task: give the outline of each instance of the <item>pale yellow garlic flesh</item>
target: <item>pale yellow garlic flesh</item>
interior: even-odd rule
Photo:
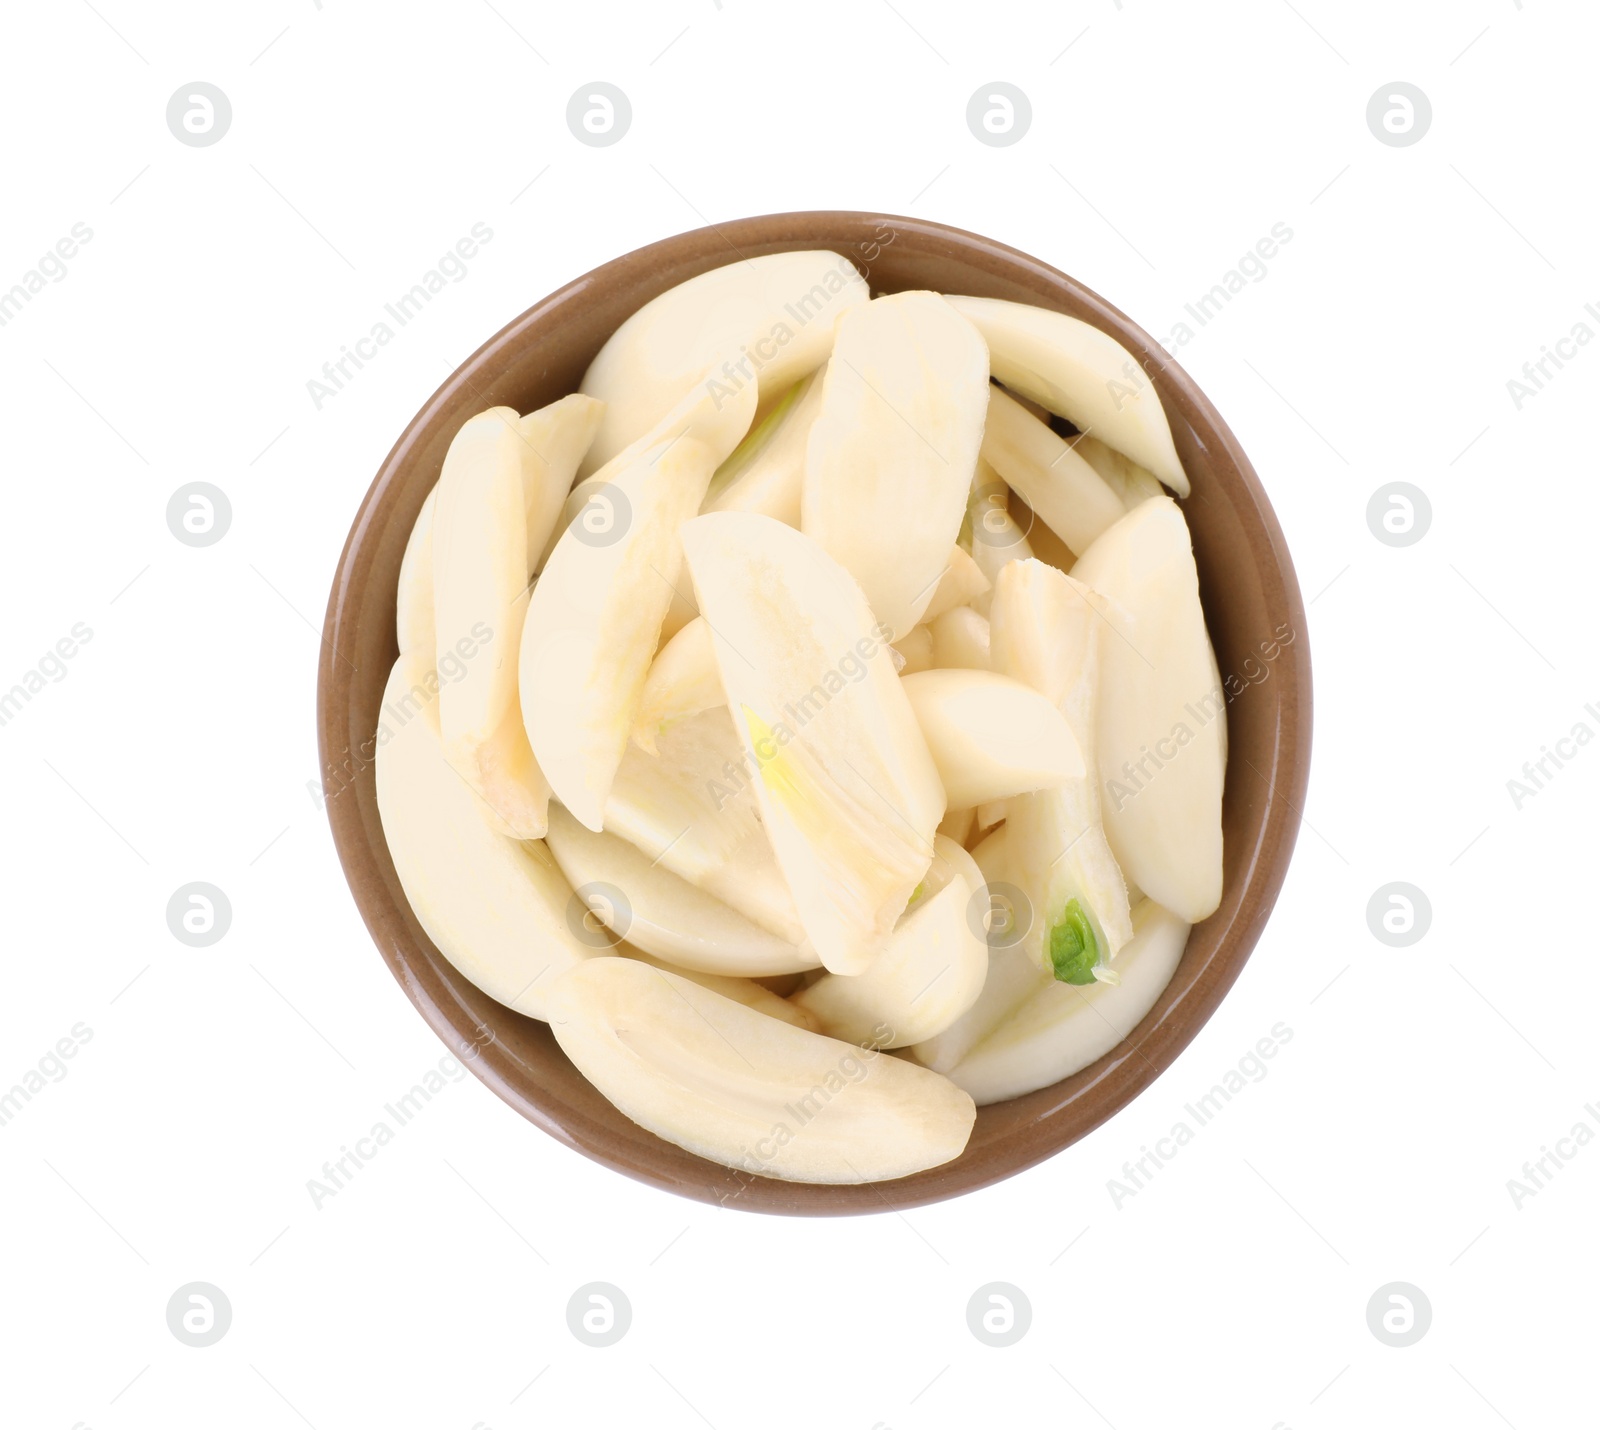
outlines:
[[[1032,907],[1032,922],[1022,943],[1044,972],[1052,972],[1052,933],[1075,905],[1087,919],[1097,942],[1096,963],[1103,970],[1132,936],[1127,888],[1103,827],[1096,766],[1105,601],[1081,583],[1038,561],[1011,564],[1000,575],[991,612],[991,656],[999,670],[1029,684],[1058,709],[1077,738],[1084,774],[1053,788],[1017,796],[1007,806],[1011,856],[1019,884]]]
[[[529,486],[524,473],[532,461],[514,409],[498,406],[472,417],[459,429],[447,452],[436,491],[431,545],[435,638],[439,658],[449,664],[449,677],[441,682],[439,714],[444,750],[453,768],[483,800],[495,829],[511,837],[528,840],[544,835],[550,788],[531,750],[522,723],[515,654],[520,645],[531,568],[527,548]],[[571,454],[573,467],[582,449]]]
[[[1189,923],[1146,898],[1133,913],[1133,937],[1118,959],[1119,984],[1099,982],[1080,986],[1045,980],[1009,1017],[945,1073],[952,1081],[970,1093],[979,1106],[1011,1099],[1059,1082],[1104,1056],[1131,1033],[1155,1004],[1178,968],[1190,929]]]
[[[988,962],[988,950],[981,925],[972,918],[974,899],[980,899],[985,882],[970,854],[953,841],[937,835],[933,868],[925,879],[943,878],[943,884],[914,902],[896,926],[887,946],[859,976],[827,974],[790,999],[814,1019],[819,1031],[849,1042],[894,1048],[919,1043],[946,1029],[970,1008],[982,990]]]
[[[1054,703],[1023,682],[987,670],[937,669],[902,677],[902,683],[939,772],[949,808],[970,807],[1083,778],[1086,769],[1074,733]]]
[[[562,972],[610,950],[584,942],[574,931],[573,893],[542,841],[516,841],[497,833],[483,816],[481,800],[447,763],[438,724],[438,678],[432,662],[413,651],[398,658],[387,683],[381,710],[376,762],[377,801],[385,839],[406,898],[423,929],[441,953],[475,987],[502,1004],[529,1016],[548,1020],[551,994]]]
[[[1119,495],[1081,455],[1000,388],[992,387],[982,449],[984,459],[1072,551],[1079,554],[1123,514],[1125,507]]]
[[[389,680],[378,753],[379,812],[403,888],[425,932],[468,981],[511,1008],[549,1020],[573,1063],[629,1118],[680,1147],[757,1175],[833,1184],[885,1180],[944,1164],[965,1148],[977,1106],[1026,1093],[1079,1071],[1133,1030],[1173,975],[1189,929],[1220,900],[1225,711],[1182,515],[1161,490],[1189,491],[1156,390],[1116,340],[1065,315],[1000,301],[907,291],[870,300],[862,277],[837,253],[770,255],[703,273],[639,310],[600,351],[579,392],[526,416],[495,408],[464,423],[405,545],[395,609],[400,658]],[[1049,423],[1053,412],[1080,429],[1064,440]]]
[[[552,1029],[570,1060],[615,1106],[638,1125],[689,1152],[756,1175],[800,1182],[848,1184],[894,1179],[949,1162],[964,1150],[976,1115],[971,1098],[944,1078],[895,1057],[790,1026],[664,970],[618,957],[594,962],[562,979]]]
[[[983,430],[989,388],[986,350],[975,329],[934,293],[911,291],[884,296],[844,314],[823,382],[821,409],[809,434],[802,502],[802,529],[848,570],[866,594],[872,610],[898,640],[919,622],[942,577],[961,526]]]
[[[576,891],[594,890],[594,917],[615,936],[682,969],[714,975],[753,977],[802,971],[819,966],[814,954],[773,934],[718,899],[654,861],[635,845],[615,834],[587,830],[558,804],[551,808],[547,844],[564,876]]]
[[[1149,471],[1182,497],[1189,495],[1189,483],[1178,458],[1167,419],[1156,390],[1139,362],[1114,338],[1082,320],[1031,305],[978,297],[951,296],[946,300],[978,328],[989,347],[991,371],[1000,383],[1070,421],[1080,432],[1099,438]]]
[[[700,387],[716,396],[755,386],[764,394],[780,393],[826,361],[839,315],[869,299],[866,283],[846,258],[830,251],[804,251],[744,258],[707,272],[669,289],[633,314],[609,338],[586,372],[580,391],[607,403],[604,421],[581,471],[588,476],[645,433],[691,388]]]
[[[712,513],[683,524],[682,541],[699,606],[710,626],[728,705],[751,766],[761,819],[796,902],[802,923],[824,966],[835,972],[860,973],[883,947],[932,855],[934,831],[945,810],[939,778],[893,666],[886,624],[875,618],[858,583],[815,540],[768,517],[744,513]]]
[[[1176,504],[1165,496],[1141,502],[1082,555],[1074,574],[1109,600],[1107,633],[1100,641],[1102,676],[1096,736],[1104,826],[1117,860],[1146,895],[1190,922],[1199,922],[1218,908],[1223,884],[1222,792],[1224,779],[1226,706],[1199,599],[1197,574],[1187,526]]]
[[[528,742],[555,795],[588,829],[602,829],[605,803],[634,726],[645,679],[683,565],[679,529],[698,508],[714,467],[726,454],[689,434],[638,453],[607,483],[608,525],[597,532],[577,521],[561,535],[533,591],[523,632],[519,672]],[[747,385],[740,398],[746,428],[754,410],[754,385]],[[736,421],[728,432],[743,435]]]

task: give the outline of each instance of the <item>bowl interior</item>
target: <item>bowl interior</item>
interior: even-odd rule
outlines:
[[[319,676],[318,723],[329,822],[353,895],[391,971],[446,1044],[501,1097],[551,1135],[616,1170],[685,1196],[748,1210],[797,1214],[841,1214],[913,1207],[990,1184],[1063,1149],[1121,1108],[1168,1066],[1213,1011],[1242,968],[1272,907],[1292,852],[1310,764],[1310,663],[1301,598],[1281,531],[1249,462],[1211,404],[1153,340],[1098,296],[1040,261],[983,237],[924,221],[865,213],[819,212],[759,217],[679,235],[604,265],[536,304],[473,354],[433,395],[386,458],[354,521],[330,594]],[[876,292],[921,288],[1021,301],[1068,312],[1113,334],[1141,361],[1160,394],[1194,494],[1182,504],[1193,535],[1204,608],[1229,700],[1229,758],[1224,797],[1225,884],[1221,907],[1192,933],[1172,983],[1132,1034],[1100,1060],[1058,1084],[980,1112],[967,1150],[950,1164],[895,1181],[858,1187],[794,1184],[735,1172],[664,1143],[617,1112],[567,1061],[546,1025],[511,1012],[476,990],[437,952],[412,915],[382,838],[374,785],[374,737],[385,679],[397,655],[394,603],[403,545],[455,432],[468,416],[499,403],[527,412],[576,390],[590,359],[621,321],[660,291],[742,256],[826,247],[850,257]]]

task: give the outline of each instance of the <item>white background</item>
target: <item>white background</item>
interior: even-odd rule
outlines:
[[[1593,12],[1579,3],[1075,0],[1031,7],[876,0],[638,5],[266,3],[246,6],[67,0],[5,10],[3,287],[81,220],[94,238],[0,335],[6,523],[0,689],[18,681],[78,621],[94,638],[0,733],[9,955],[0,1018],[0,1085],[10,1085],[80,1021],[94,1036],[0,1134],[4,1235],[0,1421],[30,1427],[663,1425],[940,1426],[1537,1426],[1591,1422],[1598,1146],[1517,1208],[1505,1184],[1600,1100],[1591,919],[1596,745],[1516,810],[1505,783],[1595,702],[1592,409],[1600,351],[1588,348],[1518,411],[1505,384],[1597,301]],[[1316,680],[1315,770],[1296,857],[1273,921],[1234,991],[1174,1067],[1130,1108],[1069,1151],[997,1188],[911,1214],[807,1222],[720,1211],[645,1189],[556,1145],[470,1078],[451,1086],[337,1197],[314,1209],[305,1183],[445,1053],[384,968],[355,912],[313,796],[316,634],[349,518],[394,436],[459,359],[534,300],[610,256],[707,221],[822,206],[905,212],[989,233],[1073,273],[1160,335],[1278,221],[1294,239],[1180,355],[1251,453],[1288,535],[1307,602]],[[495,235],[456,283],[319,412],[305,384],[479,220]],[[1116,1209],[1105,1184],[1279,1021],[1293,1041],[1148,1187]],[[565,127],[567,97],[596,78],[622,86],[635,114],[622,143],[587,149]],[[986,148],[965,127],[968,96],[1000,78],[1032,97],[1033,129],[1014,147]],[[214,148],[183,147],[164,123],[169,95],[198,78],[228,93],[233,127]],[[167,898],[192,879],[225,889],[234,921],[222,943],[191,950],[167,932]],[[596,1279],[624,1288],[635,1319],[614,1348],[581,1346],[564,1320],[571,1291]],[[194,479],[220,485],[234,508],[227,538],[197,551],[168,533],[167,498]],[[1015,1348],[989,1349],[967,1331],[967,1297],[990,1280],[1023,1288],[1034,1322]],[[1385,147],[1366,127],[1368,96],[1398,78],[1431,97],[1433,128],[1414,147]],[[181,1345],[164,1320],[169,1295],[197,1279],[227,1292],[234,1322],[212,1348]],[[1395,879],[1427,892],[1433,925],[1412,948],[1389,949],[1368,932],[1367,899]],[[1421,486],[1433,504],[1426,538],[1394,550],[1367,529],[1368,497],[1394,479]],[[1381,1345],[1365,1322],[1373,1290],[1398,1279],[1426,1292],[1433,1326],[1408,1350]]]

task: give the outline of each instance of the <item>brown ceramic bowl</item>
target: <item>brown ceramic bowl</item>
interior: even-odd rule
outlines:
[[[319,671],[318,725],[331,829],[352,893],[389,968],[428,1023],[485,1083],[529,1120],[573,1148],[624,1174],[691,1198],[752,1211],[820,1215],[904,1209],[972,1191],[1038,1163],[1084,1136],[1151,1084],[1197,1033],[1238,976],[1273,906],[1293,850],[1308,777],[1311,727],[1310,662],[1301,596],[1280,527],[1248,459],[1211,403],[1148,335],[1093,292],[1039,260],[989,239],[923,220],[858,212],[809,212],[752,218],[681,234],[607,263],[532,306],[479,349],[433,395],[389,452],[355,518],[332,585]],[[395,603],[403,547],[453,436],[466,417],[497,403],[528,412],[575,390],[599,346],[626,317],[665,289],[740,257],[819,247],[850,256],[877,291],[925,289],[1022,301],[1070,313],[1113,334],[1148,368],[1162,399],[1194,494],[1182,504],[1193,534],[1203,604],[1225,684],[1240,693],[1229,705],[1229,757],[1224,799],[1225,887],[1219,911],[1193,930],[1175,976],[1147,1017],[1110,1054],[1056,1085],[980,1111],[967,1149],[956,1161],[900,1180],[861,1186],[809,1186],[735,1173],[656,1138],[622,1115],[571,1066],[545,1025],[512,1012],[480,993],[443,958],[422,931],[400,887],[381,831],[372,756],[381,694],[396,654]]]

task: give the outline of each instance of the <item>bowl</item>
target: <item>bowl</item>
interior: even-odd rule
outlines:
[[[1202,1027],[1238,976],[1270,914],[1292,854],[1309,773],[1311,718],[1310,660],[1302,600],[1282,531],[1248,459],[1210,401],[1152,338],[1099,296],[1048,264],[991,239],[924,220],[870,213],[825,211],[760,216],[683,233],[608,262],[538,302],[480,347],[434,392],[386,457],[357,512],[332,583],[320,659],[317,715],[327,815],[351,892],[386,963],[422,1016],[469,1069],[528,1120],[570,1147],[619,1172],[682,1196],[742,1210],[803,1215],[866,1213],[915,1207],[978,1189],[1021,1171],[1068,1147],[1124,1107],[1164,1071]],[[452,438],[465,418],[499,403],[527,412],[576,390],[591,359],[621,321],[667,288],[740,257],[825,247],[850,257],[875,292],[922,289],[1016,300],[1066,312],[1111,333],[1143,364],[1161,397],[1193,492],[1182,504],[1192,532],[1203,606],[1229,700],[1229,755],[1224,795],[1224,891],[1218,911],[1192,930],[1176,974],[1147,1016],[1109,1053],[1065,1081],[980,1111],[968,1147],[955,1161],[896,1181],[853,1186],[796,1184],[733,1171],[658,1139],[615,1109],[568,1061],[545,1024],[516,1014],[476,990],[431,944],[410,909],[385,844],[374,787],[374,741],[381,695],[397,651],[395,606],[402,549]]]

